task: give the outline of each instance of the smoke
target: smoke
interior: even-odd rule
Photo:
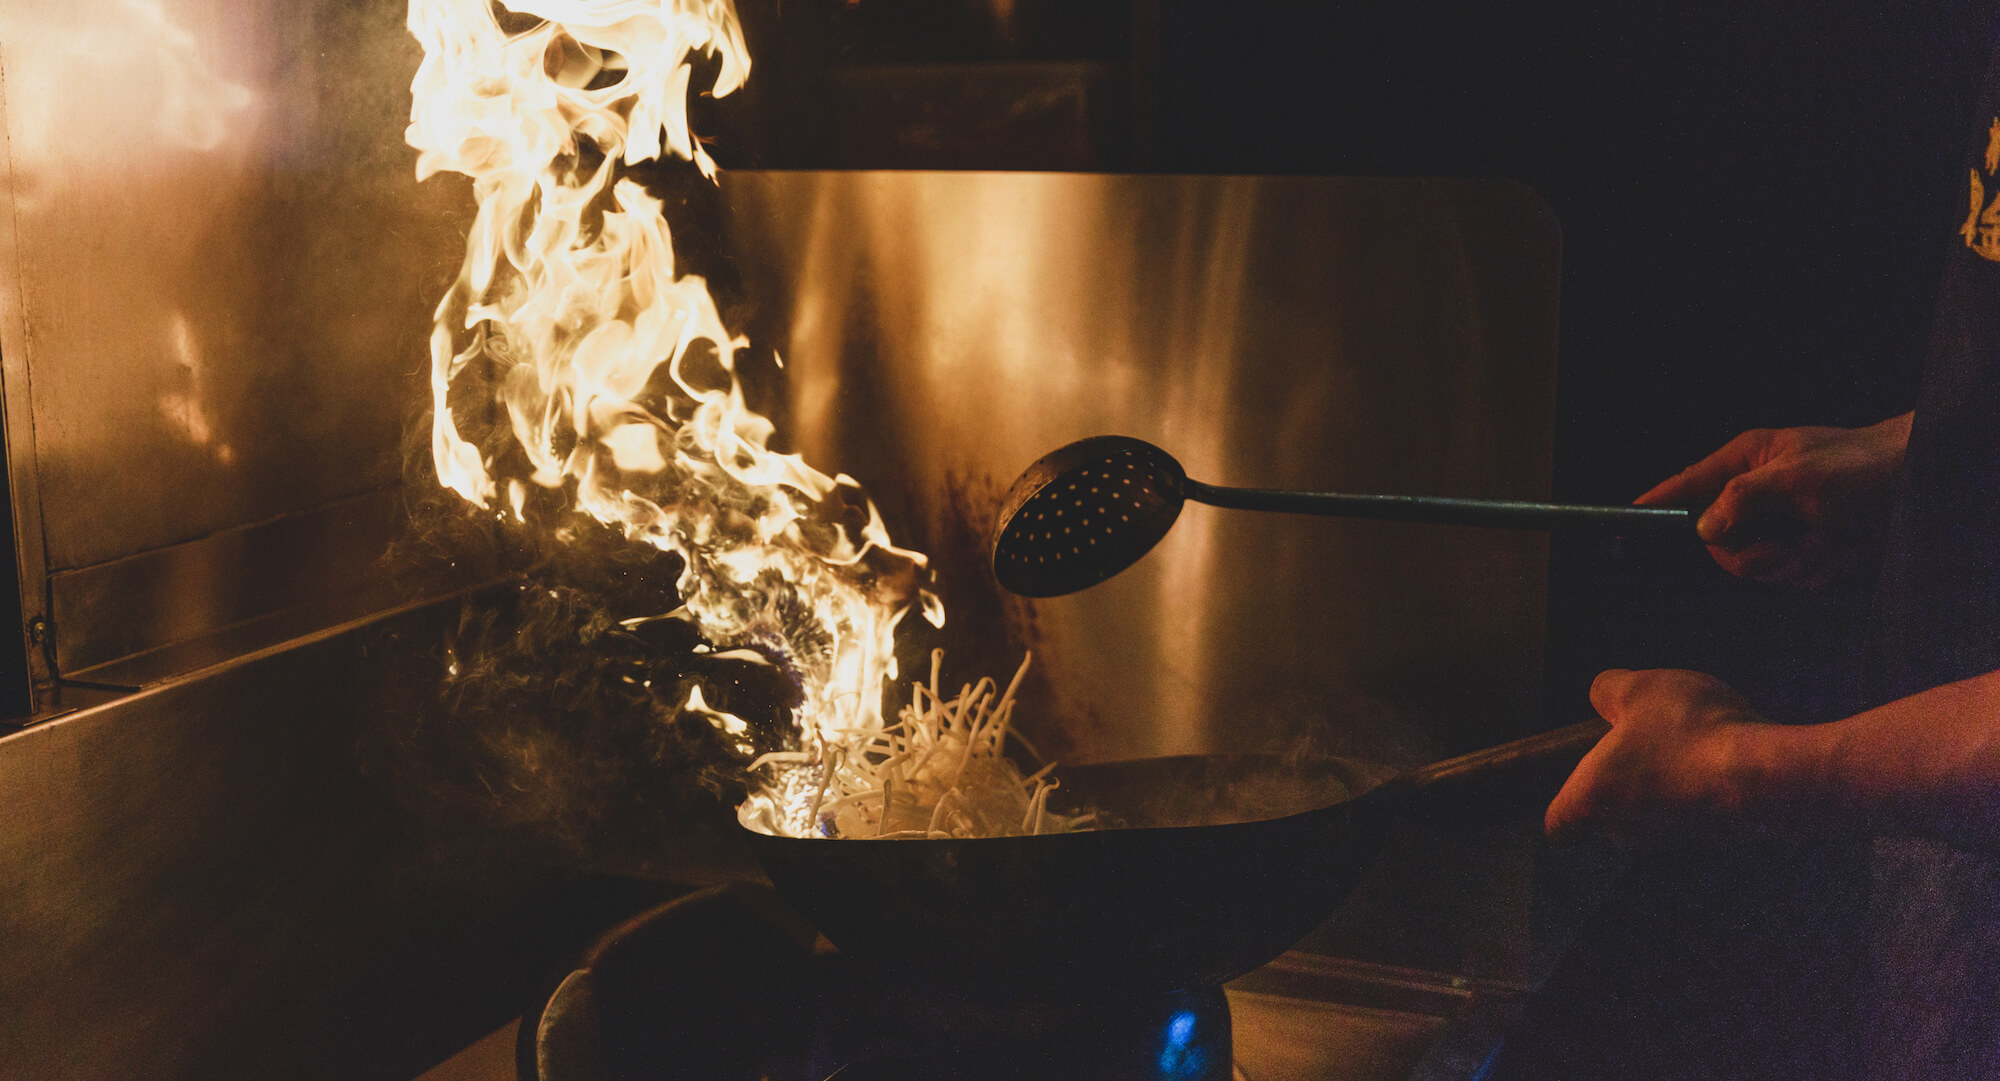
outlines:
[[[530,508],[527,522],[478,510],[439,486],[431,467],[428,415],[412,417],[405,437],[406,534],[387,557],[392,575],[418,589],[451,563],[499,571],[504,580],[395,626],[377,647],[387,670],[363,757],[401,803],[438,836],[482,836],[557,863],[656,874],[733,827],[732,809],[747,793],[746,763],[795,739],[799,683],[780,658],[716,649],[676,612],[681,560],[573,511]],[[687,708],[697,689],[706,709]],[[724,716],[743,722],[733,733]]]

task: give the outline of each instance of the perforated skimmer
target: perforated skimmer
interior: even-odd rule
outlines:
[[[1031,597],[1057,596],[1089,587],[1125,569],[1149,551],[1171,528],[1186,499],[1229,508],[1373,519],[1535,530],[1580,529],[1618,533],[1679,532],[1694,540],[1693,515],[1685,509],[1629,506],[1588,506],[1511,501],[1212,487],[1188,478],[1180,464],[1160,447],[1125,436],[1097,436],[1069,444],[1035,461],[1011,487],[998,513],[990,554],[996,579],[1009,591]]]

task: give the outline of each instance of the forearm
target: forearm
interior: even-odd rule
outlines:
[[[1848,829],[1921,833],[1988,850],[2000,851],[2000,670],[1931,689],[1836,722],[1806,726],[1746,725],[1736,751],[1745,816],[1808,832]]]

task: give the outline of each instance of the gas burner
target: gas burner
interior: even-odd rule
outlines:
[[[941,990],[868,971],[832,949],[772,899],[741,886],[701,891],[641,914],[605,935],[528,1018],[520,1046],[522,1077],[542,1081],[587,1075],[613,1081],[696,1077],[708,1081],[918,1081],[1231,1081],[1229,1004],[1219,988],[1073,1006]]]
[[[1494,1018],[1510,1016],[1517,999],[1501,989],[1328,959],[1291,956],[1229,986],[1130,999],[1107,996],[1077,1006],[942,990],[872,972],[843,956],[766,890],[734,885],[702,890],[640,914],[603,935],[528,1013],[520,1030],[518,1064],[522,1081],[557,1081],[579,1077],[617,1081],[1259,1081],[1470,1077],[1498,1034]]]
[[[1053,1081],[1232,1081],[1228,1000],[1219,989],[1164,996],[1143,1001],[1105,1003],[1086,1010],[1033,1006],[1015,1010],[981,1004],[921,1002],[885,988],[857,1032],[855,1058],[831,1076],[839,1081],[1013,1081],[1032,1078]]]

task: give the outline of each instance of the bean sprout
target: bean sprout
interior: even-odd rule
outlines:
[[[913,683],[911,697],[893,724],[864,734],[852,744],[824,746],[816,757],[798,751],[767,755],[754,765],[817,772],[804,812],[779,825],[786,835],[838,838],[921,839],[998,837],[1074,831],[1090,827],[1093,816],[1064,814],[1049,809],[1049,796],[1059,785],[1052,762],[1025,776],[1006,754],[1018,691],[1032,658],[1025,658],[1004,691],[989,677],[963,687],[949,700],[940,691],[942,650],[933,651],[929,683]],[[1032,749],[1015,734],[1013,741],[1032,755]]]

